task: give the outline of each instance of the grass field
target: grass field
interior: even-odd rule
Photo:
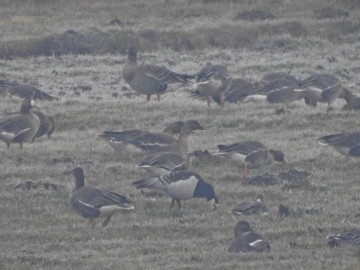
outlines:
[[[5,144],[0,145],[0,269],[358,269],[360,251],[354,247],[328,248],[326,235],[359,227],[360,205],[359,160],[348,160],[331,149],[317,145],[316,138],[327,134],[358,129],[360,121],[359,112],[342,112],[342,99],[335,103],[336,110],[326,113],[326,105],[320,104],[315,108],[306,107],[303,103],[293,103],[286,114],[275,114],[276,106],[265,104],[226,104],[223,110],[214,105],[208,109],[205,101],[189,99],[185,90],[164,95],[161,102],[146,102],[143,96],[126,97],[121,72],[125,59],[124,50],[130,41],[139,46],[139,62],[165,65],[175,71],[194,74],[207,62],[226,65],[233,76],[256,81],[266,72],[283,71],[302,79],[314,73],[327,72],[336,75],[352,92],[359,93],[360,6],[357,0],[331,1],[298,1],[278,0],[256,1],[212,1],[208,0],[166,1],[50,1],[30,0],[26,1],[3,1],[0,11],[0,79],[31,84],[60,98],[56,101],[38,103],[43,111],[54,117],[56,128],[52,139],[40,138],[33,144],[25,144],[22,150],[16,144],[7,149]],[[311,173],[309,180],[313,188],[285,191],[281,183],[271,186],[250,186],[242,184],[240,169],[222,159],[210,164],[196,161],[193,167],[204,179],[213,185],[220,202],[217,211],[212,211],[204,199],[184,201],[182,211],[169,211],[170,198],[148,198],[140,194],[130,183],[148,176],[135,165],[140,156],[131,158],[115,153],[107,143],[97,136],[104,130],[141,129],[160,132],[169,121],[196,119],[207,129],[190,137],[190,149],[211,149],[218,144],[253,139],[285,152],[287,163],[252,171],[252,176],[268,173],[276,175],[294,168]],[[68,172],[77,165],[83,166],[88,183],[109,187],[135,200],[135,210],[131,213],[115,215],[106,229],[91,229],[83,218],[76,215],[69,207],[69,195],[73,185],[73,178]],[[233,236],[233,229],[238,219],[228,212],[239,200],[252,199],[258,192],[263,193],[271,214],[265,216],[244,218],[271,243],[271,252],[255,254],[229,254],[227,250]],[[60,35],[70,29],[91,37],[84,54],[75,42],[73,48],[53,47],[43,53],[33,47],[51,35]],[[243,10],[264,9],[275,15],[276,19],[248,21],[233,18]],[[59,190],[43,189],[21,190],[14,187],[27,180],[52,182],[60,186]],[[10,97],[1,97],[0,114],[18,110],[21,100]],[[278,216],[279,203],[289,206],[293,214],[283,219]],[[94,27],[103,34],[104,40],[91,47]],[[324,19],[315,14],[327,7],[331,7],[330,17]],[[52,164],[52,160],[67,157],[77,162]],[[125,25],[108,26],[108,22],[118,17]],[[348,16],[338,16],[339,11],[348,12]]]

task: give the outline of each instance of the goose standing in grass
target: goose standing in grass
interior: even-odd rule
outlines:
[[[24,142],[32,142],[40,126],[40,120],[38,116],[31,111],[34,105],[33,100],[27,97],[23,102],[20,108],[20,114],[15,115],[8,118],[0,122],[0,139],[7,144],[7,148],[9,148],[11,143],[19,143],[21,149]]]
[[[118,132],[105,132],[100,135],[110,143],[114,149],[119,149],[124,150],[131,153],[148,152],[152,153],[161,152],[174,152],[187,153],[188,147],[188,138],[191,133],[195,130],[203,130],[204,128],[200,126],[194,124],[193,120],[189,120],[182,126],[180,134],[178,140],[167,134],[162,133],[158,133],[142,132],[137,130],[129,132],[128,131]]]
[[[206,198],[207,201],[211,203],[214,209],[216,209],[216,204],[218,204],[218,200],[215,194],[214,188],[203,180],[200,175],[194,172],[183,170],[178,171],[173,171],[168,174],[160,176],[137,181],[133,182],[133,183],[137,189],[147,188],[168,196],[172,198],[170,209],[172,209],[176,201],[179,210],[181,208],[181,200],[187,200],[193,198]]]
[[[258,168],[265,166],[270,165],[275,161],[285,163],[284,157],[284,153],[278,150],[268,149],[263,143],[256,141],[244,141],[240,142],[227,145],[217,145],[218,152],[217,152],[212,155],[223,155],[227,156],[236,163],[243,167],[242,177],[244,178],[248,176],[248,170]]]
[[[40,122],[40,124],[39,128],[32,141],[36,140],[34,139],[40,137],[46,134],[48,138],[50,138],[55,128],[54,119],[40,111],[33,111],[34,114],[39,118]]]
[[[332,247],[337,247],[343,244],[349,244],[355,246],[360,246],[360,231],[359,229],[355,229],[355,230],[348,231],[338,235],[330,235],[327,237],[329,246]]]
[[[100,187],[96,187],[85,184],[83,168],[78,167],[74,169],[73,168],[72,173],[75,178],[75,187],[70,197],[70,204],[74,211],[83,217],[89,220],[93,227],[96,225],[94,219],[99,218],[105,218],[102,224],[103,227],[107,226],[112,216],[117,212],[125,210],[131,210],[135,208],[131,203],[130,199],[113,191]]]
[[[239,203],[232,209],[231,208],[231,213],[235,215],[264,215],[268,214],[268,208],[263,202],[263,197],[261,194],[257,194],[256,199],[253,201],[243,201]]]
[[[344,155],[349,156],[360,156],[360,131],[353,131],[349,132],[346,132],[335,134],[328,135],[321,137],[317,140],[320,145],[324,145],[333,147],[335,150]]]
[[[192,75],[180,74],[174,72],[162,66],[161,67],[153,65],[137,65],[137,49],[133,46],[129,47],[127,52],[128,56],[125,64],[123,68],[123,78],[130,86],[133,89],[138,93],[146,95],[146,100],[149,102],[151,95],[156,95],[159,102],[160,100],[160,96],[166,92],[168,88],[168,84],[173,84],[177,83],[184,84],[188,84],[190,79],[195,78]]]
[[[261,252],[270,250],[270,246],[269,242],[265,241],[263,236],[253,231],[248,222],[240,220],[235,227],[234,232],[234,238],[228,250],[229,252],[233,252],[237,253],[242,252]]]

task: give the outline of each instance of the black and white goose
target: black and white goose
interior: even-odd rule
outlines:
[[[344,155],[349,156],[360,156],[360,131],[353,131],[349,132],[346,132],[335,134],[328,135],[321,137],[317,140],[320,145],[324,145],[333,147],[335,150]]]
[[[284,153],[279,150],[268,149],[263,143],[256,141],[244,141],[240,142],[227,145],[217,145],[218,152],[217,152],[212,155],[223,155],[227,156],[236,163],[243,167],[243,177],[248,177],[248,170],[258,168],[265,166],[270,165],[275,161],[285,163],[284,157]]]
[[[160,176],[133,182],[133,183],[137,189],[147,188],[158,192],[172,198],[170,209],[172,209],[176,201],[179,209],[181,209],[181,200],[187,200],[193,198],[206,198],[207,201],[211,203],[214,209],[216,209],[216,204],[218,204],[218,200],[215,194],[213,186],[205,182],[200,176],[200,175],[194,172],[183,170],[178,171],[173,171],[168,174]]]
[[[141,94],[146,95],[146,100],[149,102],[151,95],[156,95],[159,102],[160,100],[160,95],[164,94],[168,89],[168,84],[172,84],[176,83],[185,84],[189,83],[189,79],[193,79],[195,76],[183,74],[176,73],[170,70],[163,66],[147,65],[137,65],[137,50],[134,46],[130,46],[127,52],[128,56],[125,64],[123,68],[123,77],[125,81],[129,84],[132,89]]]
[[[21,149],[24,142],[32,142],[40,126],[40,120],[38,116],[34,114],[31,110],[34,105],[33,101],[29,98],[25,98],[20,108],[20,113],[7,118],[0,123],[0,139],[7,144],[8,149],[12,143],[19,143]]]
[[[332,247],[336,247],[341,245],[342,244],[349,244],[355,246],[360,246],[360,231],[359,229],[355,229],[355,230],[348,231],[338,235],[331,235],[327,236],[328,242],[328,244]]]
[[[78,167],[74,169],[73,168],[72,173],[75,178],[75,187],[70,197],[70,204],[73,210],[81,216],[89,220],[93,227],[95,226],[94,219],[99,218],[105,218],[102,224],[103,227],[107,226],[112,216],[117,212],[125,210],[131,210],[135,208],[131,203],[130,199],[113,191],[109,190],[105,188],[86,185],[85,184],[83,168]]]
[[[242,252],[257,252],[268,251],[270,250],[270,246],[269,242],[265,241],[263,236],[253,231],[248,222],[240,220],[235,227],[234,232],[234,238],[228,250],[229,252],[233,252],[237,253]]]

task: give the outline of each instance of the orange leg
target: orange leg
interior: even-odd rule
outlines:
[[[207,99],[207,103],[210,108],[210,101],[211,103],[210,96],[208,96]]]
[[[224,108],[224,96],[222,95],[220,95],[220,107],[223,108]]]
[[[160,99],[161,99],[159,94],[157,94],[157,100],[159,103]]]
[[[102,224],[102,227],[106,227],[108,224],[111,218],[111,215],[107,217]]]
[[[246,165],[247,164],[244,164],[243,169],[243,176],[242,174],[243,178],[244,179],[249,175],[249,171]]]

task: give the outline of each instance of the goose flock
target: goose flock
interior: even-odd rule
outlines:
[[[224,66],[208,64],[194,75],[176,73],[163,66],[137,65],[137,49],[132,45],[127,51],[127,59],[123,67],[123,78],[130,87],[141,95],[145,95],[148,102],[153,94],[160,103],[161,95],[167,94],[170,88],[186,88],[189,93],[189,98],[204,99],[209,107],[213,101],[223,109],[227,103],[250,102],[262,102],[288,104],[303,99],[306,105],[315,106],[319,103],[326,103],[328,111],[333,109],[332,105],[337,98],[345,99],[346,104],[342,110],[358,110],[360,106],[360,98],[343,86],[338,78],[331,74],[315,74],[301,81],[286,73],[268,73],[258,82],[249,82],[240,78],[233,78]],[[170,209],[174,208],[175,203],[180,211],[182,201],[194,198],[205,198],[215,210],[219,202],[213,185],[192,169],[192,160],[196,158],[200,150],[189,152],[188,142],[193,132],[206,132],[204,127],[197,120],[175,121],[164,128],[163,132],[152,132],[136,129],[116,131],[112,130],[104,130],[98,135],[116,151],[130,156],[139,155],[143,158],[136,166],[148,173],[149,177],[131,182],[135,189],[148,189],[172,198]],[[55,128],[55,122],[53,118],[40,111],[34,103],[35,99],[54,100],[57,99],[34,87],[0,80],[0,91],[7,95],[19,97],[23,99],[19,112],[6,115],[0,121],[0,139],[8,146],[17,143],[22,149],[24,143],[33,143],[36,138],[46,134],[50,138]],[[134,202],[124,195],[102,187],[85,185],[84,171],[80,166],[71,171],[75,181],[75,186],[70,196],[70,206],[77,214],[86,219],[95,228],[95,219],[103,219],[102,226],[107,226],[112,216],[118,212],[127,212],[134,209]],[[269,147],[259,141],[246,140],[236,141],[229,144],[209,145],[212,150],[200,153],[204,155],[226,157],[242,170],[242,178],[249,177],[249,170],[271,165],[275,162],[285,163],[285,154],[280,150]],[[229,252],[261,252],[270,250],[270,243],[260,234],[255,232],[247,221],[241,220],[236,224],[233,239],[228,249]],[[317,139],[320,144],[330,146],[346,156],[360,156],[360,130],[327,135]],[[262,201],[263,197],[260,193],[254,201],[241,201],[230,210],[235,215],[245,216],[269,214],[269,209]],[[360,231],[356,230],[337,235],[328,236],[329,246],[337,246],[344,242],[359,246]],[[178,138],[173,137],[178,134]]]

